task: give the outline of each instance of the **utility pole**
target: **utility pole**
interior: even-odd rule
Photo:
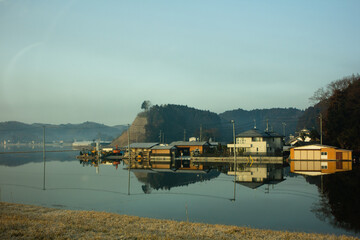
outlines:
[[[45,149],[45,126],[43,126],[43,163],[44,167],[43,171],[44,169],[43,174],[43,190],[45,190],[45,176],[46,164]]]
[[[130,143],[130,124],[128,124],[128,159],[129,157],[128,161],[129,159],[128,174],[128,195],[130,195],[130,174],[131,162],[131,158]]]
[[[252,120],[254,121],[254,129],[256,129],[256,119]]]
[[[323,141],[322,140],[322,134],[323,136],[322,131],[322,113],[320,113],[320,142],[321,146]]]
[[[234,149],[234,196],[233,200],[235,201],[236,189],[236,169],[237,171],[236,166],[236,146],[235,131],[235,127],[234,122],[235,124],[234,120],[231,120],[231,121],[233,125],[233,133]]]
[[[186,129],[184,129],[184,140],[182,141],[186,141]]]
[[[266,132],[270,132],[269,131],[268,119],[266,119],[267,124],[266,131]]]
[[[160,130],[159,137],[159,142],[161,145],[162,141],[162,130]]]
[[[285,130],[286,124],[285,122],[284,122],[282,123],[283,127],[283,135],[285,138],[286,134],[285,136],[286,132]]]
[[[200,138],[199,140],[201,143],[202,139],[202,124],[200,124]]]

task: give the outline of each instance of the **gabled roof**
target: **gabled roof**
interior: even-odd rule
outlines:
[[[157,145],[159,145],[159,143],[154,142],[150,143],[152,142],[148,143],[134,143],[130,144],[130,148],[141,148],[148,149],[153,147]]]
[[[259,130],[260,129],[252,129],[241,133],[235,136],[238,137],[259,137],[268,138],[283,137],[283,136],[275,132],[267,132]]]
[[[176,146],[198,146],[211,145],[208,142],[204,141],[200,142],[194,141],[177,141],[173,142],[169,145]]]

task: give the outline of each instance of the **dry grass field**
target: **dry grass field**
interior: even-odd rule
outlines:
[[[144,218],[102,212],[65,210],[27,205],[0,202],[0,239],[275,239],[327,239],[358,239],[353,237],[289,232],[253,229],[245,227],[241,227],[221,225],[214,225],[199,223],[192,223]]]

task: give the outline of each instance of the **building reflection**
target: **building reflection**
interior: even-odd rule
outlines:
[[[254,164],[251,166],[246,165],[240,166],[240,171],[237,171],[236,178],[237,182],[244,186],[254,189],[258,188],[264,184],[276,184],[284,180],[283,172],[283,168],[282,164]]]

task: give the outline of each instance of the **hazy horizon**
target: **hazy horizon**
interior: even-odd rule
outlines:
[[[218,113],[239,108],[246,110],[277,108],[295,108],[303,110],[310,106],[309,99],[318,88],[325,87],[328,83],[359,72],[360,54],[359,1],[233,1],[141,1],[114,1],[106,2],[73,0],[69,1],[39,1],[35,2],[0,0],[0,111],[0,121],[18,121],[28,123],[74,124],[89,121],[112,126],[130,124],[141,110],[141,103],[148,99],[154,104],[178,104]]]

